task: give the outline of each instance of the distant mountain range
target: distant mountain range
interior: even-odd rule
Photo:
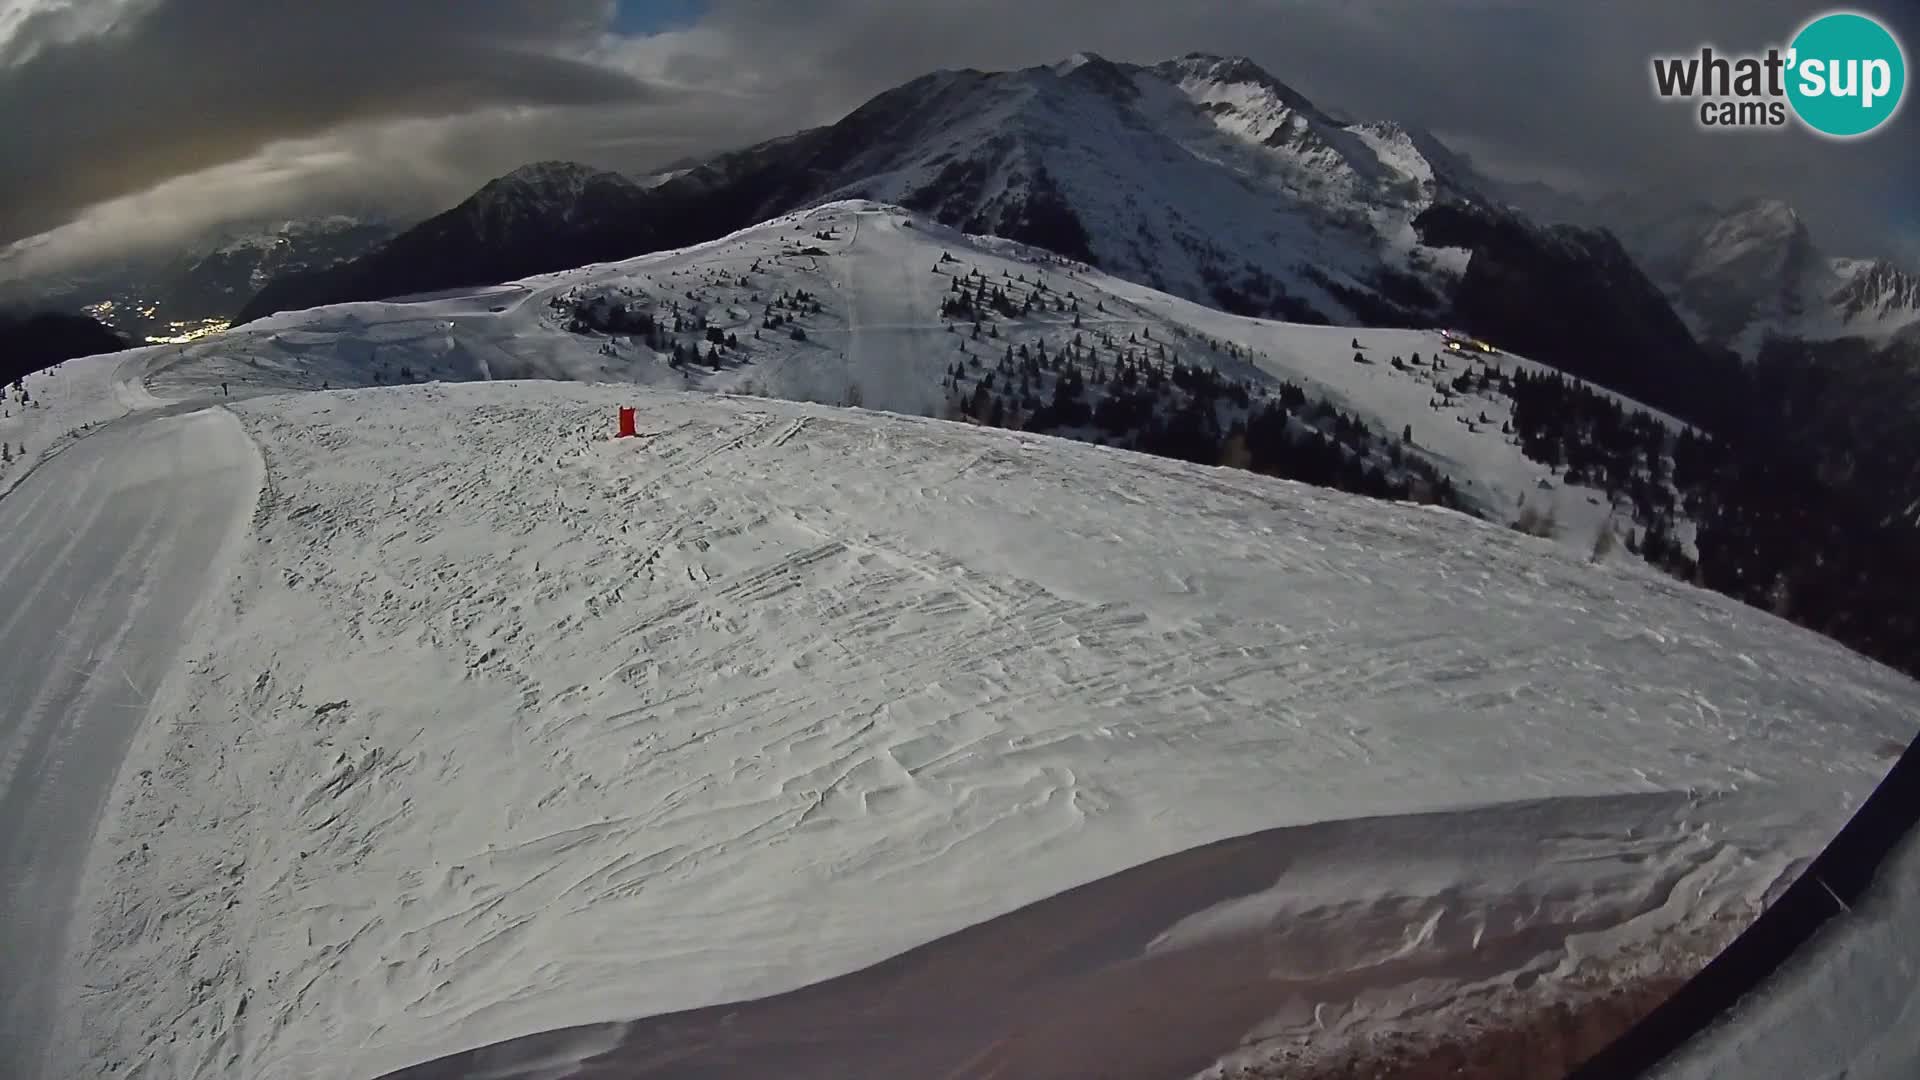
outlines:
[[[1788,206],[1762,201],[1727,207],[1647,197],[1585,201],[1490,180],[1428,133],[1398,125],[1340,120],[1246,60],[1195,55],[1145,67],[1085,55],[1016,72],[939,71],[880,95],[842,120],[639,181],[570,163],[539,163],[490,183],[464,202],[355,260],[278,278],[241,311],[242,321],[285,310],[483,285],[704,243],[830,200],[862,198],[909,208],[956,228],[1024,242],[1229,313],[1344,325],[1457,327],[1688,421],[1710,435],[1711,455],[1677,455],[1675,482],[1707,493],[1687,508],[1698,525],[1698,581],[1755,604],[1792,606],[1792,617],[1912,671],[1920,620],[1899,589],[1920,567],[1920,349],[1914,277],[1892,264],[1830,256]],[[1572,446],[1593,418],[1561,417]]]
[[[12,271],[8,259],[0,255],[0,304],[21,309],[84,312],[137,341],[152,337],[167,337],[232,320],[252,296],[278,276],[326,267],[364,254],[400,231],[397,225],[342,216],[253,222],[226,227],[169,252],[84,263],[55,275],[28,275]]]
[[[1632,393],[1675,365],[1706,371],[1715,362],[1616,240],[1600,230],[1536,225],[1489,194],[1491,185],[1429,133],[1392,123],[1339,121],[1246,59],[1191,55],[1152,66],[1126,65],[1083,53],[1061,63],[1011,72],[942,71],[883,93],[836,124],[780,138],[644,182],[561,161],[532,165],[489,183],[465,202],[343,265],[281,275],[240,311],[240,322],[278,311],[490,283],[704,242],[789,212],[835,199],[867,198],[925,212],[948,224],[1029,243],[1229,312],[1335,324],[1424,325],[1447,321],[1589,376],[1603,368]],[[1698,408],[1704,396],[1689,388],[1660,403],[1682,413]]]
[[[1500,194],[1539,219],[1610,229],[1658,285],[1701,340],[1754,358],[1768,337],[1818,341],[1857,336],[1880,346],[1895,341],[1920,341],[1920,275],[1886,260],[1835,256],[1821,246],[1794,208],[1778,199],[1753,199],[1725,205],[1657,190],[1582,200],[1535,183],[1501,187]]]

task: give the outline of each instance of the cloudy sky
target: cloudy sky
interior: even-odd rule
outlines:
[[[877,92],[938,67],[1008,68],[1050,62],[1082,49],[1140,62],[1196,51],[1246,55],[1333,112],[1399,120],[1431,128],[1493,173],[1597,190],[1658,187],[1725,199],[1760,193],[1792,200],[1830,248],[1920,260],[1920,113],[1910,108],[1876,137],[1843,145],[1794,132],[1709,135],[1696,129],[1687,107],[1653,101],[1647,71],[1650,54],[1777,44],[1824,6],[1780,0],[1619,0],[1589,4],[1484,0],[556,0],[0,0],[0,244],[53,256],[169,243],[226,217],[371,208],[423,214],[451,205],[484,181],[531,160],[559,157],[635,171],[835,120]],[[1918,6],[1902,0],[1865,7],[1895,24],[1905,41],[1920,42]]]

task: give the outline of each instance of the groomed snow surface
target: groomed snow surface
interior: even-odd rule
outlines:
[[[1911,735],[1912,684],[1787,625],[1637,570],[1596,571],[1498,526],[1052,440],[805,406],[550,384],[498,384],[286,396],[233,407],[266,458],[269,485],[220,618],[202,625],[173,694],[134,752],[89,885],[76,984],[95,988],[68,1011],[83,1059],[183,1076],[361,1076],[524,1033],[751,999],[801,988],[1165,855],[1279,826],[1580,796],[1644,793],[1531,837],[1540,847],[1495,860],[1480,828],[1446,828],[1328,866],[1271,864],[1148,925],[1162,950],[1238,934],[1268,941],[1308,988],[1215,1048],[1256,1036],[1285,1048],[1373,1013],[1418,1015],[1469,984],[1519,987],[1562,965],[1629,963],[1686,927],[1743,916],[1797,857],[1812,854],[1884,768],[1887,741]],[[1446,964],[1487,934],[1522,943],[1489,971]],[[1358,996],[1342,986],[1392,957],[1420,974]],[[607,439],[620,403],[640,406],[641,439]]]
[[[190,406],[181,414],[160,410],[142,413],[67,443],[60,454],[0,503],[0,683],[6,690],[0,716],[0,992],[0,1076],[33,1075],[27,1056],[52,1021],[68,917],[94,832],[130,739],[140,727],[154,692],[175,670],[183,628],[190,623],[226,547],[245,533],[260,461],[238,423],[227,413]]]
[[[552,1066],[611,1052],[603,1075],[673,1075],[747,1061],[793,1076],[1245,1076],[1404,1057],[1547,1007],[1684,976],[1836,831],[1915,731],[1920,685],[1788,624],[1625,561],[1594,567],[1562,546],[1462,516],[1019,433],[827,406],[623,386],[503,381],[240,396],[366,376],[353,342],[493,373],[595,357],[512,304],[564,277],[460,298],[282,315],[260,329],[116,360],[165,397],[204,398],[216,384],[265,465],[249,530],[235,542],[122,764],[79,883],[44,1056],[46,1076],[363,1078],[536,1032],[608,1023],[502,1053]],[[876,370],[903,363],[917,328],[895,326],[877,259],[842,349],[784,354],[796,381],[834,357]],[[1306,337],[1251,323],[1277,364],[1306,364]],[[618,406],[638,408],[639,438],[610,439]],[[141,390],[102,376],[107,399],[141,406]]]

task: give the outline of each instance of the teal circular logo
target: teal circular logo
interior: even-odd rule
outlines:
[[[1873,18],[1853,12],[1835,12],[1817,17],[1803,27],[1790,44],[1787,95],[1797,115],[1810,129],[1832,138],[1850,138],[1867,134],[1882,126],[1898,111],[1905,89],[1906,62],[1903,49],[1893,34]]]

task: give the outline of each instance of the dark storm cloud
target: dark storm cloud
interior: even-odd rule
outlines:
[[[62,42],[66,27],[88,9],[50,5],[28,12],[0,50],[0,243],[61,224],[82,206],[141,191],[169,178],[246,157],[274,140],[311,135],[352,123],[399,116],[457,115],[497,103],[584,106],[643,100],[647,89],[632,76],[579,59],[610,14],[607,3],[542,0],[334,0],[280,3],[257,0],[166,0],[125,5],[126,15],[109,29]]]

